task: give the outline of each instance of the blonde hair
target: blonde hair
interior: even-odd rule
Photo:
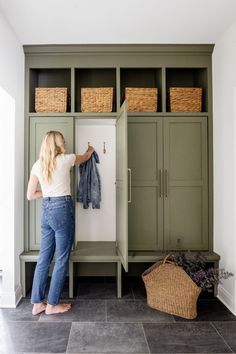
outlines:
[[[56,166],[56,160],[59,155],[65,152],[65,141],[63,135],[58,131],[50,131],[48,132],[47,132],[43,139],[40,150],[39,157],[40,164],[42,173],[43,179],[46,183],[50,183],[52,178],[52,173]]]

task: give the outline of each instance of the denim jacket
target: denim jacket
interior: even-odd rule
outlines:
[[[77,191],[77,202],[83,203],[83,208],[85,209],[89,208],[89,203],[91,203],[93,209],[100,209],[101,193],[101,184],[99,172],[96,164],[100,162],[99,159],[98,154],[94,151],[91,156],[90,159],[83,163],[79,167],[80,179]]]

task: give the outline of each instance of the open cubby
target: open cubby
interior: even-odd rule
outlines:
[[[75,70],[75,112],[81,112],[81,88],[88,88],[109,87],[113,87],[113,97],[112,112],[117,112],[116,101],[116,68],[85,68],[81,69],[81,68]]]
[[[66,87],[68,90],[67,113],[71,111],[70,103],[71,89],[71,69],[48,69],[42,68],[44,69],[30,69],[29,88],[29,112],[35,112],[35,88],[40,87],[45,88]]]
[[[207,97],[207,68],[166,68],[166,103],[167,111],[169,111],[169,98],[168,89],[171,87],[202,87],[202,112],[208,112]]]
[[[120,103],[122,104],[125,98],[125,87],[149,88],[158,88],[158,112],[162,112],[162,72],[161,68],[121,68],[120,73],[120,84],[121,96],[120,94],[121,101]]]

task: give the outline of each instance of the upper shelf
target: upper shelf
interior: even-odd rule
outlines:
[[[29,77],[30,81],[29,86],[29,112],[35,112],[35,87],[46,87],[50,88],[57,87],[66,87],[68,90],[68,95],[67,112],[71,112],[70,98],[71,96],[71,69],[46,69],[30,69]]]
[[[166,113],[175,114],[169,111],[169,100],[168,89],[171,87],[202,87],[202,111],[197,114],[206,113],[209,109],[208,96],[209,98],[208,87],[208,68],[190,68],[180,67],[182,68],[151,67],[130,68],[124,67],[110,67],[106,68],[29,68],[29,113],[35,113],[35,87],[67,87],[68,93],[67,113],[81,114],[81,88],[113,87],[113,96],[112,113],[116,113],[123,102],[125,98],[125,87],[150,88],[158,88],[158,102],[156,114]]]
[[[100,69],[94,68],[87,68],[85,69],[75,69],[75,112],[81,112],[81,88],[88,88],[109,87],[113,87],[113,97],[112,112],[116,112],[117,108],[116,103],[116,68],[104,68]]]
[[[168,93],[168,89],[171,87],[191,87],[195,88],[199,87],[202,88],[202,112],[206,112],[208,110],[207,97],[207,68],[166,68],[166,92]],[[169,98],[168,94],[166,96],[166,104],[167,110],[169,113]]]

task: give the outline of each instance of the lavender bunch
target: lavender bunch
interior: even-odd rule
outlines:
[[[213,291],[212,287],[217,284],[221,283],[221,279],[227,279],[234,274],[223,269],[207,268],[207,264],[206,262],[207,258],[199,252],[193,255],[190,251],[187,252],[181,252],[177,254],[172,254],[169,259],[177,265],[183,268],[185,271],[191,278],[195,283],[205,291],[211,292]]]

